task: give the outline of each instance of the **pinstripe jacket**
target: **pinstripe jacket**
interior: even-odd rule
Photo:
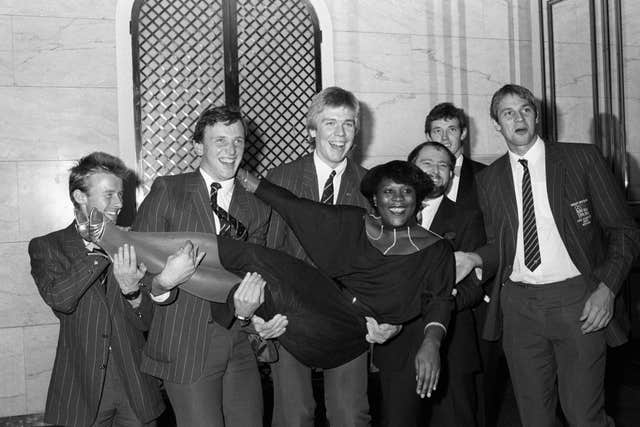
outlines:
[[[172,292],[173,302],[156,306],[153,320],[143,356],[142,371],[174,383],[193,383],[201,376],[212,333],[213,322],[210,302],[179,290]],[[159,177],[155,180],[149,193],[139,208],[132,228],[138,231],[161,232],[199,232],[215,234],[215,224],[208,191],[199,170],[179,175]],[[229,213],[242,222],[248,229],[248,241],[264,245],[270,210],[264,204],[237,184],[233,192]],[[233,313],[224,306],[220,308],[227,311],[226,317],[232,322]]]
[[[153,311],[153,305],[148,296],[143,294],[143,302],[135,310],[122,296],[107,259],[100,256],[90,256],[73,224],[66,228],[32,240],[29,245],[32,275],[43,299],[50,306],[60,322],[60,329],[56,356],[48,392],[45,415],[46,422],[68,426],[87,426],[93,423],[97,415],[107,364],[110,369],[117,369],[132,407],[139,418],[147,422],[159,416],[164,408],[157,380],[142,373],[139,368],[144,339],[143,332],[147,330]],[[101,280],[106,273],[106,284]]]
[[[640,248],[640,232],[628,209],[622,192],[596,146],[584,144],[545,143],[545,160],[548,197],[555,222],[563,242],[573,262],[579,270],[595,287],[602,281],[615,295],[619,291]],[[489,277],[495,272],[491,290],[491,301],[482,336],[489,340],[497,340],[501,333],[501,320],[499,298],[501,286],[510,275],[515,252],[518,224],[516,200],[509,157],[505,154],[476,176],[480,206],[483,213],[488,244],[476,251],[483,259],[483,275]],[[607,328],[606,333],[608,345],[621,345],[628,337],[614,318]]]
[[[321,198],[318,193],[318,181],[312,153],[291,162],[277,167],[270,171],[267,177],[270,181],[287,189],[298,196],[317,201]],[[280,216],[276,212],[272,212],[267,239],[267,246],[282,251],[311,263],[311,262],[295,235]],[[367,200],[360,192],[360,183],[367,170],[355,163],[351,159],[347,159],[347,166],[342,177],[336,203],[357,206],[370,210],[371,206]]]

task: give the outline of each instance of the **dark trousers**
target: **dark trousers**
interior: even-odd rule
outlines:
[[[429,425],[443,427],[474,427],[478,425],[476,420],[477,408],[477,402],[475,384],[475,373],[459,373],[454,371],[455,367],[453,369],[449,369],[447,374],[444,379],[442,373],[437,389],[433,398],[434,400],[431,407],[431,416]]]
[[[606,426],[613,425],[604,408],[604,377],[606,357],[606,346],[604,331],[582,334],[580,318],[585,302],[593,290],[581,276],[556,283],[541,285],[529,285],[508,281],[503,287],[501,293],[501,303],[503,314],[503,345],[509,368],[523,427],[553,427],[558,397],[569,426],[574,427]]]
[[[368,369],[367,360],[367,354],[365,353],[357,358],[341,366],[323,370],[325,402],[327,417],[331,427],[361,427],[370,425],[369,407],[367,393]],[[274,390],[274,403],[272,427],[314,427],[315,402],[313,394],[311,378],[311,369],[300,362],[280,345],[279,350],[279,360],[271,366]]]
[[[261,383],[256,360],[246,334],[236,326],[228,330],[216,324],[213,330],[214,335],[206,357],[203,376],[194,383],[184,384],[165,382],[165,387],[176,417],[178,427],[224,427],[245,427],[262,425],[263,404]]]
[[[379,375],[380,381],[382,419],[381,424],[382,427],[416,427],[426,425],[425,416],[423,409],[423,401],[416,392],[416,373],[412,355],[407,362],[397,369],[380,369]],[[426,403],[429,403],[425,396]]]
[[[97,418],[92,427],[156,427],[155,420],[148,423],[143,423],[137,416],[132,408],[118,372],[118,368],[111,359],[107,366],[100,404],[98,410]]]

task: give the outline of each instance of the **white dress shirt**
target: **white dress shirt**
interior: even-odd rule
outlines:
[[[425,199],[422,203],[423,207],[421,211],[421,221],[420,225],[426,229],[430,229],[434,218],[444,197],[444,194],[434,199]]]
[[[515,281],[536,284],[542,284],[561,281],[581,274],[572,261],[562,240],[551,211],[547,189],[545,157],[545,146],[539,136],[537,140],[524,156],[519,156],[509,151],[509,157],[512,173],[517,206],[518,222],[515,257],[513,261],[513,268],[510,280]],[[541,264],[532,272],[524,265],[524,249],[522,219],[522,183],[524,171],[523,167],[517,160],[526,158],[530,174],[537,232],[541,259]]]
[[[332,171],[337,172],[333,179],[334,195],[334,204],[336,203],[339,192],[342,177],[347,165],[347,161],[346,157],[334,170],[329,166],[318,156],[317,152],[314,151],[313,158],[315,168],[317,177],[318,193],[319,198],[322,198],[325,184]]]

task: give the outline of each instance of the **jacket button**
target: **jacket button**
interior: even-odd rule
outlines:
[[[106,368],[106,364],[103,364],[99,366],[100,371],[101,370],[105,370]]]

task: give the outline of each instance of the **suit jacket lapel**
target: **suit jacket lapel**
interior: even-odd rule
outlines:
[[[234,185],[232,197],[228,213],[240,221],[246,226],[248,226],[248,218],[245,213],[249,212],[249,202],[248,198],[247,193],[240,185]]]
[[[318,193],[318,187],[317,180],[318,180],[315,167],[313,160],[313,154],[308,154],[303,160],[302,171],[302,191],[301,196],[305,198],[310,199],[315,201],[319,201],[320,197]]]
[[[449,231],[456,231],[451,229],[451,224],[449,220],[455,216],[455,211],[454,206],[452,201],[445,196],[442,201],[434,217],[429,230],[444,237],[444,234]]]
[[[214,217],[211,208],[209,194],[206,188],[205,182],[198,170],[184,175],[186,181],[185,186],[185,190],[188,194],[188,199],[191,204],[191,208],[195,214],[197,221],[202,229],[206,232],[215,234],[216,230]]]
[[[471,160],[465,156],[463,156],[464,158],[461,168],[460,173],[458,191],[458,199],[462,197],[459,196],[463,195],[466,196],[468,192],[472,191],[473,185],[473,172],[472,167]]]
[[[565,236],[565,221],[563,209],[563,191],[565,184],[565,178],[566,176],[560,156],[561,153],[557,152],[556,147],[552,144],[545,144],[545,156],[546,184],[548,197],[552,214],[559,232],[561,236]]]
[[[87,250],[83,242],[82,237],[78,233],[75,228],[75,222],[72,222],[68,227],[64,229],[63,234],[63,247],[67,255],[69,255],[71,258],[79,256],[86,256]]]
[[[348,204],[355,199],[354,192],[356,195],[360,188],[357,188],[358,182],[352,161],[351,159],[347,159],[347,165],[345,170],[342,176],[339,190],[337,199],[337,204]]]
[[[513,182],[513,176],[508,153],[501,158],[497,160],[498,164],[498,168],[496,178],[496,182],[493,183],[496,190],[497,206],[501,206],[505,209],[506,215],[506,225],[509,229],[508,238],[504,241],[506,252],[508,259],[514,259],[517,235],[519,223],[516,200],[516,195]]]

